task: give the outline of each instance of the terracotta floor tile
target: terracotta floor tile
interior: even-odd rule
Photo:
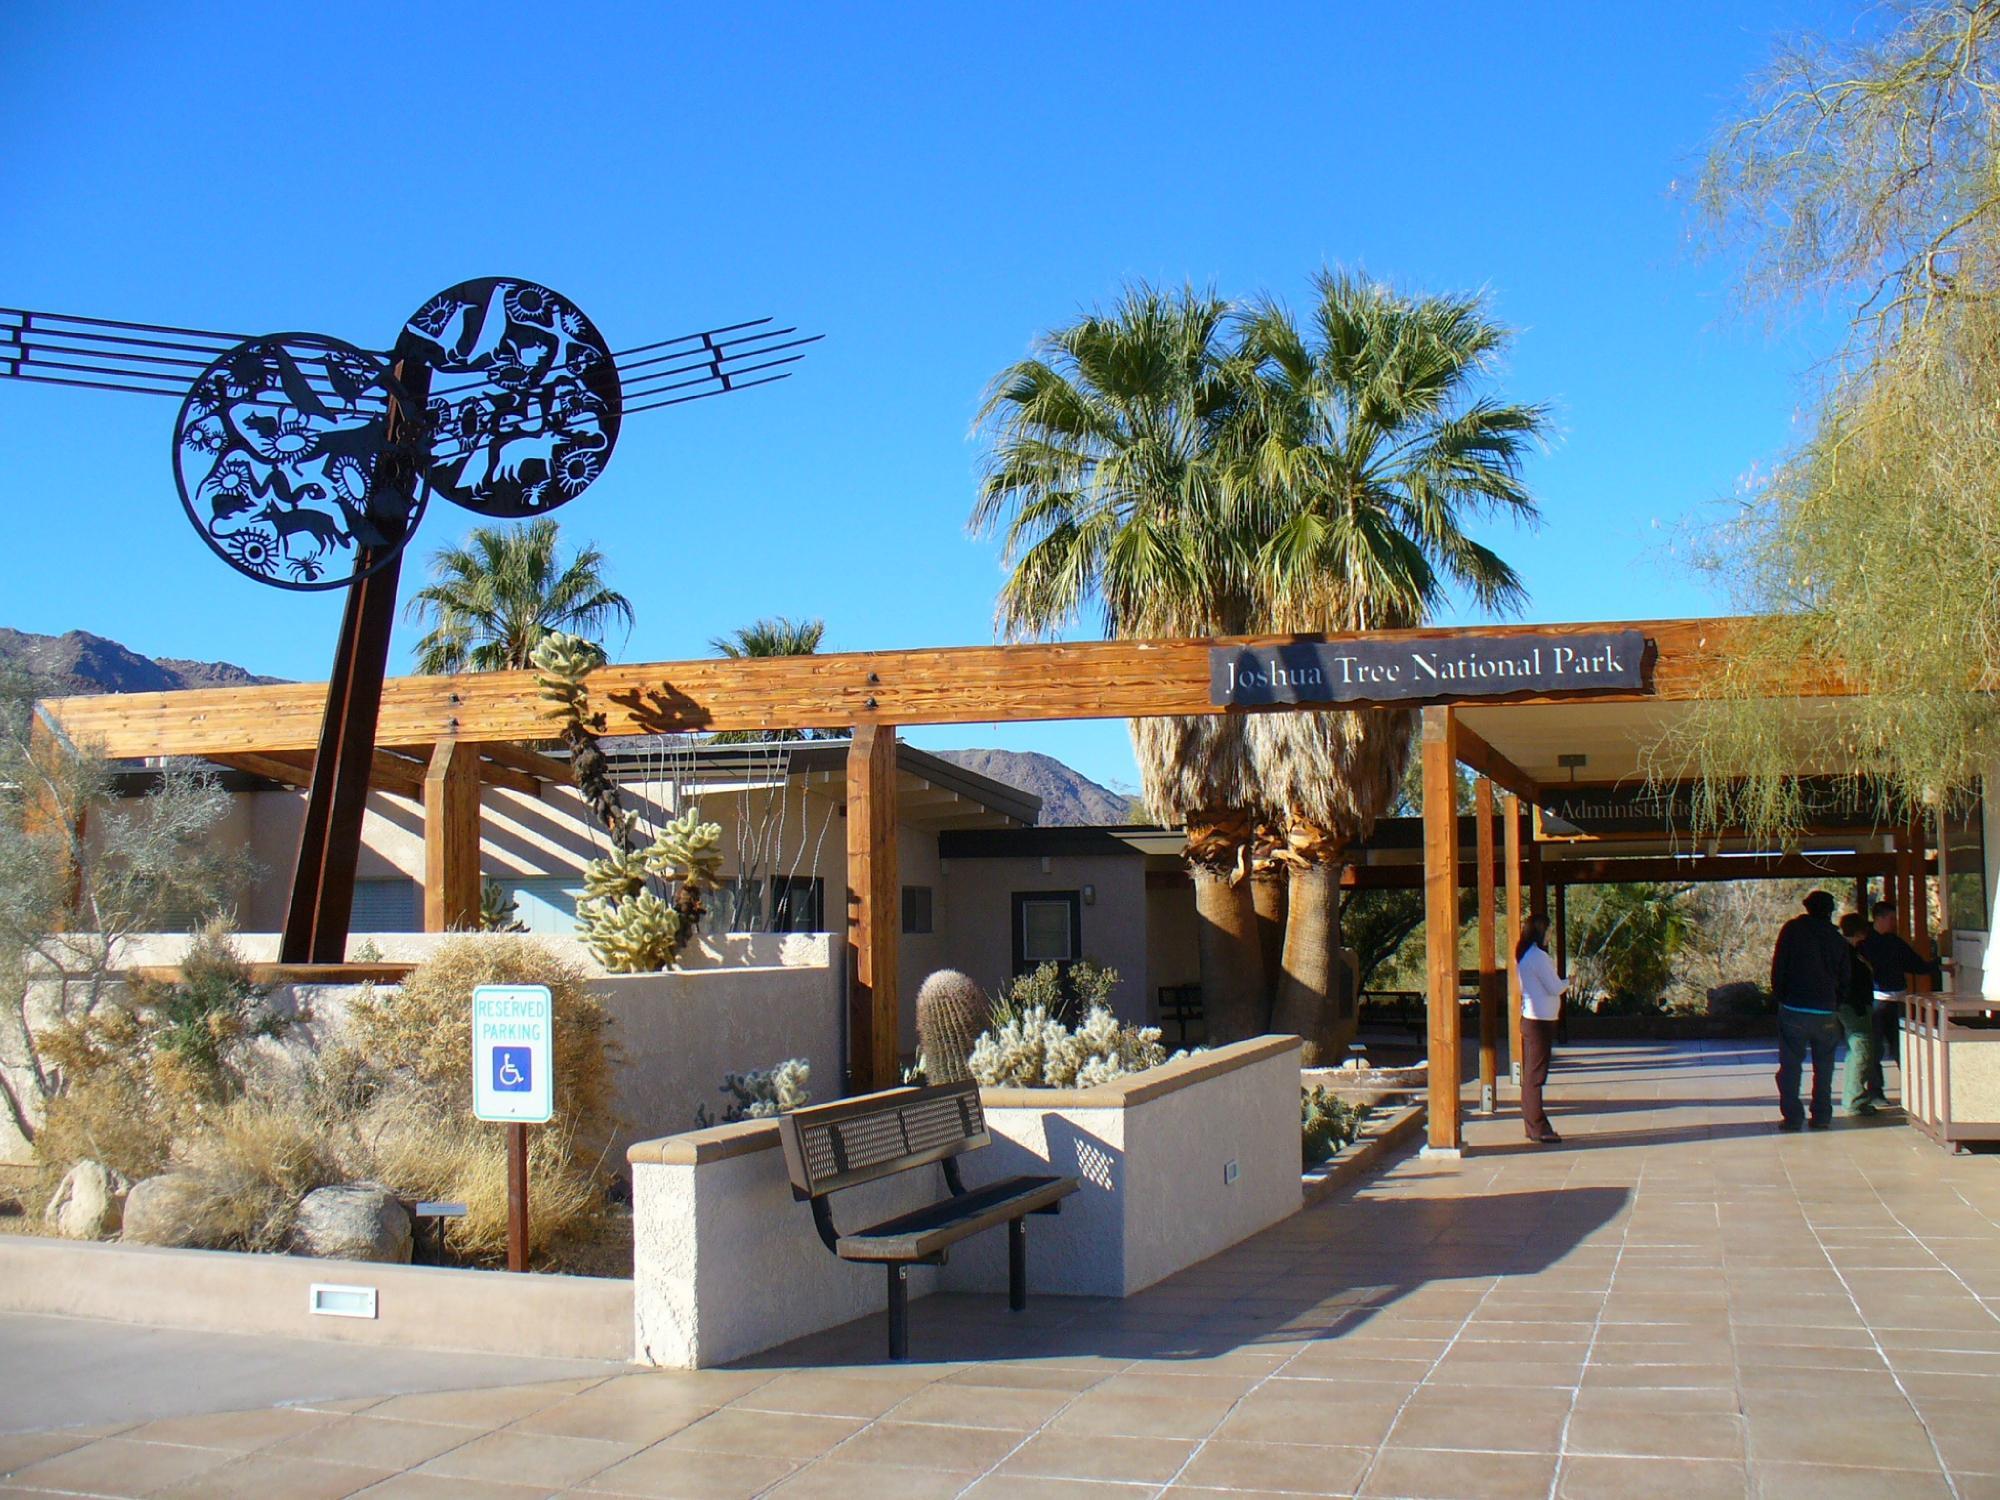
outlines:
[[[1215,1431],[1216,1438],[1239,1441],[1304,1443],[1329,1446],[1379,1446],[1404,1403],[1399,1399],[1356,1400],[1343,1395],[1318,1398],[1295,1393],[1299,1387],[1275,1382],[1246,1398]]]
[[[1214,1440],[1203,1445],[1188,1464],[1182,1478],[1190,1486],[1317,1495],[1352,1495],[1370,1461],[1369,1449]]]
[[[778,1457],[803,1462],[822,1456],[862,1429],[867,1424],[861,1418],[769,1413],[729,1407],[709,1415],[662,1440],[662,1447]]]
[[[1740,1463],[1747,1456],[1744,1419],[1732,1413],[1715,1413],[1692,1417],[1683,1412],[1666,1413],[1592,1410],[1573,1414],[1564,1443],[1564,1452],[1591,1455],[1733,1460]]]
[[[1565,1456],[1556,1493],[1557,1500],[1741,1500],[1748,1492],[1747,1470],[1744,1462],[1704,1459],[1574,1455]]]
[[[419,1393],[392,1397],[369,1409],[371,1416],[491,1430],[530,1415],[577,1393],[584,1388],[568,1382],[471,1390]]]
[[[1032,1437],[998,1466],[1001,1473],[1084,1479],[1163,1483],[1175,1477],[1197,1446],[1189,1440],[1069,1434],[1045,1431]]]
[[[1156,1493],[1156,1487],[1007,1474],[995,1474],[982,1479],[964,1492],[969,1500],[1121,1500],[1125,1497],[1142,1500]]]
[[[1233,1402],[1213,1398],[1191,1399],[1137,1396],[1104,1396],[1093,1390],[1078,1398],[1050,1423],[1050,1430],[1074,1433],[1197,1439],[1207,1436],[1230,1412]]]
[[[654,1447],[618,1464],[576,1487],[580,1493],[606,1493],[655,1500],[745,1500],[771,1487],[792,1472],[796,1465],[781,1459]]]
[[[57,1429],[46,1431],[7,1435],[0,1435],[0,1478],[28,1465],[76,1449],[96,1440],[96,1435],[73,1429]]]
[[[864,1377],[847,1374],[823,1374],[808,1371],[784,1375],[729,1403],[739,1409],[875,1419],[932,1381],[915,1377],[901,1379]]]
[[[504,1431],[485,1434],[417,1467],[415,1472],[456,1478],[564,1487],[574,1485],[634,1454],[639,1446],[628,1443],[546,1434]]]
[[[1497,1390],[1468,1401],[1461,1392],[1426,1386],[1415,1395],[1403,1411],[1386,1439],[1388,1446],[1402,1448],[1557,1453],[1572,1403],[1568,1392],[1513,1390]]]
[[[372,1500],[547,1500],[554,1492],[548,1487],[502,1483],[493,1481],[440,1476],[416,1473],[406,1473],[392,1476],[356,1494]]]
[[[1952,1493],[1942,1473],[1802,1463],[1753,1461],[1750,1466],[1752,1493],[1759,1500],[1946,1500]]]
[[[8,1477],[14,1486],[120,1497],[142,1496],[217,1469],[238,1456],[228,1451],[135,1442],[116,1437],[98,1440],[20,1468]]]
[[[293,1438],[266,1447],[263,1452],[277,1456],[385,1467],[394,1470],[409,1469],[472,1439],[477,1434],[463,1427],[411,1422],[362,1414],[338,1418]]]
[[[965,1476],[934,1471],[850,1464],[827,1459],[808,1465],[767,1492],[775,1500],[950,1500],[961,1493],[965,1484]]]
[[[392,1471],[382,1468],[273,1457],[252,1452],[155,1493],[162,1500],[314,1500],[343,1500],[392,1477]]]
[[[1372,1497],[1395,1497],[1399,1500],[1545,1500],[1552,1486],[1557,1460],[1552,1454],[1478,1453],[1433,1450],[1384,1448],[1369,1473],[1359,1494]]]
[[[844,1462],[918,1468],[977,1474],[995,1466],[1022,1441],[1022,1433],[994,1429],[949,1427],[882,1421],[871,1424],[839,1447],[837,1456]]]

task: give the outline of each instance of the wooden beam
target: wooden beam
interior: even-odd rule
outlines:
[[[1824,879],[1831,881],[1892,870],[1899,856],[1879,853],[1838,853],[1792,855],[1638,856],[1546,861],[1549,879],[1568,885],[1677,881],[1715,882],[1742,879]]]
[[[1064,643],[605,666],[590,676],[591,707],[605,715],[604,734],[785,727],[842,728],[862,723],[932,724],[1242,713],[1218,708],[1210,696],[1210,650],[1351,637],[1332,635]],[[77,743],[96,743],[111,757],[314,748],[327,690],[323,683],[56,699],[48,704]],[[428,744],[447,738],[485,742],[532,741],[552,734],[550,709],[528,671],[392,679],[384,685],[377,733],[382,744]],[[1691,700],[1709,690],[1739,637],[1755,620],[1631,622],[1654,642],[1650,681],[1639,690],[1593,695],[1595,701]],[[1455,636],[1561,635],[1605,629],[1597,623],[1371,633],[1370,639],[1449,640]],[[1838,678],[1800,669],[1769,684],[1770,696],[1842,696],[1852,689]],[[1529,693],[1480,703],[1573,701]]]
[[[280,751],[265,753],[243,752],[223,754],[210,754],[205,757],[214,763],[296,787],[309,787],[312,775],[312,756],[310,752]],[[369,778],[370,789],[384,791],[415,801],[423,799],[423,763],[379,749],[373,753]]]
[[[896,737],[893,726],[858,725],[847,758],[847,945],[849,966],[849,1064],[851,1093],[865,1093],[893,1087],[898,1081],[899,1005],[897,951],[900,917]]]
[[[524,745],[502,741],[488,741],[479,743],[479,751],[488,760],[521,772],[540,781],[567,785],[573,782],[570,764]]]
[[[435,745],[425,777],[424,814],[425,877],[424,884],[425,932],[440,932],[476,929],[479,920],[481,889],[480,856],[480,782],[477,747],[446,740]]]
[[[1516,796],[1532,803],[1540,802],[1541,788],[1536,781],[1460,721],[1456,730],[1458,761],[1483,777]]]
[[[1490,1114],[1497,1108],[1498,1054],[1501,1017],[1502,978],[1497,964],[1496,921],[1497,891],[1495,857],[1493,780],[1482,775],[1475,782],[1477,885],[1477,949],[1480,1035],[1479,1064],[1481,1111]]]
[[[1558,880],[1554,888],[1554,904],[1553,923],[1555,938],[1555,955],[1558,972],[1565,979],[1569,978],[1567,885]]]
[[[1424,873],[1428,1006],[1428,1143],[1431,1151],[1457,1153],[1463,1148],[1460,1115],[1461,1055],[1458,942],[1459,922],[1458,818],[1455,804],[1456,716],[1449,707],[1427,708],[1422,717],[1421,746],[1425,869]]]
[[[483,784],[514,790],[536,798],[541,796],[544,780],[521,770],[486,759],[479,759],[476,773]],[[469,743],[464,746],[468,754],[476,755],[485,747]]]
[[[1503,958],[1506,967],[1508,1022],[1508,1056],[1512,1080],[1517,1086],[1521,1080],[1522,1038],[1522,995],[1518,967],[1513,956],[1518,950],[1524,922],[1523,905],[1522,804],[1518,796],[1509,793],[1502,801],[1503,831],[1503,854],[1505,873],[1505,951]]]

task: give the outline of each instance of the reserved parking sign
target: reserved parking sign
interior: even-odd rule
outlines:
[[[551,992],[546,986],[488,985],[474,988],[472,1016],[474,1114],[479,1120],[521,1123],[545,1123],[553,1115],[553,1010]]]

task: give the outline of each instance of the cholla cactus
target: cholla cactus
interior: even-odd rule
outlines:
[[[479,926],[482,931],[505,932],[526,932],[527,928],[519,919],[518,900],[506,894],[500,883],[488,877],[482,881]]]
[[[721,1117],[720,1123],[732,1123],[748,1119],[770,1118],[810,1104],[810,1063],[803,1058],[793,1058],[779,1063],[768,1069],[726,1074],[719,1091],[732,1097],[733,1101]],[[706,1106],[699,1106],[696,1115],[697,1125],[704,1128],[716,1122],[709,1116]]]
[[[990,1021],[990,1003],[984,990],[970,977],[956,970],[940,970],[926,977],[916,998],[916,1026],[925,1079],[932,1084],[959,1082],[971,1076],[967,1062]]]
[[[666,823],[643,856],[644,870],[664,880],[712,889],[720,882],[722,828],[719,824],[701,822],[699,807],[690,807],[681,816]]]
[[[1086,1088],[1124,1075],[1154,1067],[1168,1059],[1157,1028],[1122,1024],[1107,1007],[1093,1006],[1080,1026],[1072,1032],[1043,1005],[1031,1005],[980,1037],[969,1059],[970,1074],[984,1086]]]
[[[560,721],[559,734],[570,753],[572,781],[619,849],[630,850],[638,844],[633,818],[623,809],[619,791],[596,735],[603,729],[603,716],[590,713],[586,678],[605,661],[605,653],[594,643],[566,632],[552,632],[530,653],[541,697],[554,705],[549,714]]]
[[[616,904],[634,897],[644,889],[646,874],[645,857],[641,851],[614,850],[611,854],[587,864],[584,872],[585,898],[593,902]]]
[[[586,946],[606,969],[615,973],[655,972],[670,967],[675,961],[684,942],[682,917],[675,909],[652,892],[643,890],[621,901],[579,900],[577,907],[580,931]]]
[[[577,635],[557,631],[549,633],[529,654],[542,698],[558,705],[558,712],[564,717],[587,717],[587,692],[585,681],[589,674],[606,661],[606,654],[597,644]]]

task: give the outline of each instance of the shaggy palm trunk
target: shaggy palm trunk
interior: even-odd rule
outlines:
[[[1242,877],[1242,865],[1251,831],[1246,817],[1234,812],[1211,811],[1187,823],[1187,853],[1195,889],[1198,943],[1204,1011],[1210,1043],[1236,1041],[1262,1032],[1268,1014],[1264,969],[1251,881]]]
[[[1272,1030],[1300,1035],[1305,1042],[1303,1066],[1337,1066],[1354,1031],[1353,1018],[1342,1014],[1338,911],[1339,866],[1314,863],[1294,867],[1290,874],[1289,915],[1284,934],[1282,968],[1277,980]]]
[[[1267,1015],[1274,1010],[1278,980],[1282,972],[1289,889],[1288,873],[1283,866],[1266,862],[1255,870],[1250,881]]]

